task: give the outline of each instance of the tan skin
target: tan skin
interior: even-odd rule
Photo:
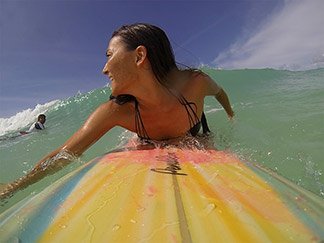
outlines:
[[[139,108],[145,128],[151,139],[156,140],[164,140],[176,138],[184,136],[190,128],[187,112],[175,96],[170,93],[166,88],[159,83],[152,71],[150,63],[147,57],[147,49],[143,46],[139,46],[134,50],[129,51],[125,47],[124,43],[120,37],[114,37],[110,41],[107,51],[108,60],[103,69],[103,73],[111,79],[112,94],[116,96],[120,94],[130,94],[136,97],[139,103]],[[61,158],[46,166],[42,166],[47,160],[52,158],[62,151],[68,151],[74,155],[79,156],[113,127],[120,126],[131,131],[136,132],[135,125],[135,112],[133,103],[127,103],[123,105],[119,105],[112,101],[107,101],[99,106],[89,117],[80,129],[66,141],[63,145],[40,160],[29,174],[10,184],[1,192],[0,197],[4,198],[16,191],[36,182],[45,176],[58,170],[70,162]],[[178,90],[187,100],[196,103],[196,114],[201,118],[205,96],[214,96],[224,108],[229,118],[232,118],[234,114],[230,105],[227,95],[209,76],[199,72],[185,71],[174,69],[168,75],[167,80],[172,80],[172,83],[167,84],[170,89]]]

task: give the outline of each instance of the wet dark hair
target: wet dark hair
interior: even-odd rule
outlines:
[[[129,25],[125,25],[114,31],[111,38],[116,37],[121,37],[126,46],[127,50],[135,50],[138,46],[143,45],[147,50],[147,56],[152,68],[154,74],[158,80],[162,85],[166,85],[166,76],[172,69],[177,67],[176,64],[174,54],[169,40],[165,32],[160,28],[156,26],[150,24],[142,23],[136,23]]]
[[[40,118],[46,119],[46,116],[44,114],[40,114],[38,117],[38,120],[42,119]]]

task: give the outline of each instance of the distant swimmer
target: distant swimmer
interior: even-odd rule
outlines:
[[[40,114],[38,117],[38,121],[36,123],[32,124],[28,131],[20,131],[20,134],[23,135],[28,134],[34,131],[40,130],[44,130],[45,128],[44,123],[45,125],[46,120],[46,116],[44,114]]]

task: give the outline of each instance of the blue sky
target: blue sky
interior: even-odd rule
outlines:
[[[182,63],[193,66],[204,64],[214,67],[233,68],[242,68],[283,67],[289,65],[296,67],[323,63],[324,43],[323,25],[324,19],[321,12],[324,8],[324,1],[318,0],[300,1],[296,0],[288,1],[279,0],[219,1],[89,1],[67,0],[63,1],[39,0],[0,0],[0,117],[10,117],[18,112],[55,99],[63,99],[74,95],[79,91],[83,92],[102,87],[108,82],[107,78],[100,73],[105,62],[105,50],[112,32],[121,25],[137,22],[148,22],[159,26],[165,30],[171,40],[177,60]],[[277,49],[279,54],[271,58],[267,55]],[[292,49],[283,54],[288,45]],[[292,27],[297,20],[297,27]],[[288,55],[292,53],[296,56]],[[299,24],[298,19],[302,20]]]

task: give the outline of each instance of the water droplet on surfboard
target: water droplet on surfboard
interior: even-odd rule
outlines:
[[[208,214],[212,212],[217,206],[213,203],[211,203],[207,205],[204,210],[206,214]]]
[[[122,227],[120,225],[116,224],[115,224],[112,229],[114,231],[116,231],[120,229]]]

